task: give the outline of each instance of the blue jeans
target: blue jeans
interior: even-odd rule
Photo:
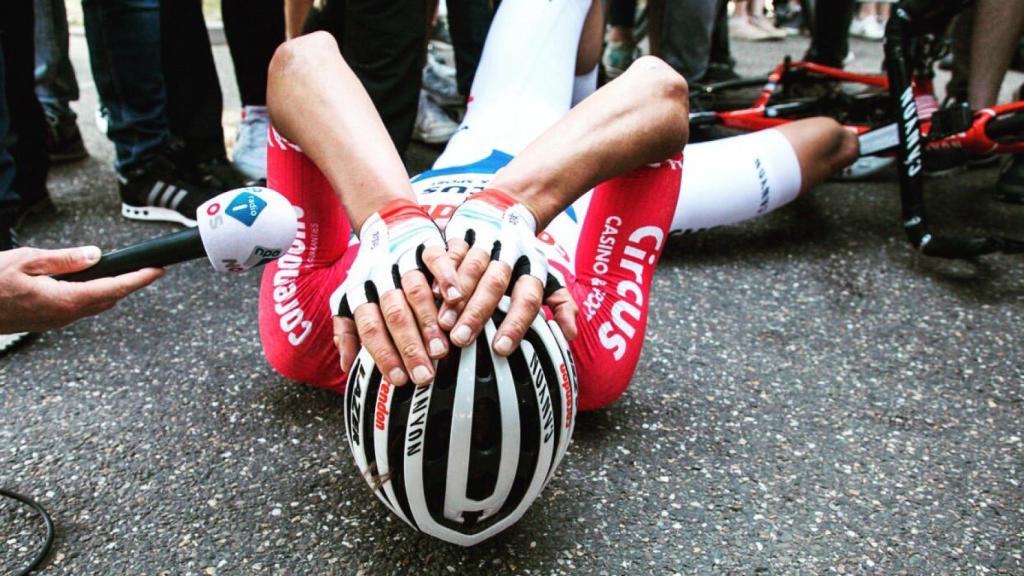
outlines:
[[[68,25],[64,0],[34,0],[35,14],[35,89],[37,97],[48,115],[64,121],[75,122],[76,116],[68,104],[79,99],[79,89],[69,55]]]
[[[122,173],[146,161],[168,143],[169,137],[166,109],[166,93],[161,63],[160,0],[83,0],[86,34],[90,50],[90,60],[94,78],[102,103],[109,110],[108,136],[115,146],[116,153],[115,168]]]
[[[49,165],[49,158],[45,144],[46,120],[34,91],[34,15],[33,2],[0,0],[0,51],[3,55],[2,92],[4,100],[0,123],[0,202],[7,207],[16,202],[19,207],[27,207],[47,198],[46,181]]]

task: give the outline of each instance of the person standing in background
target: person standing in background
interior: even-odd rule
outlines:
[[[223,103],[200,0],[82,0],[93,77],[104,108],[108,111],[106,133],[114,144],[123,216],[130,219],[173,222],[194,227],[196,207],[214,194],[244,185],[249,181],[227,161],[221,119]]]
[[[269,122],[266,106],[267,71],[275,50],[285,39],[285,17],[284,0],[222,0],[221,7],[225,33],[235,71],[237,84],[242,105],[242,117],[239,125],[231,161],[237,169],[250,179],[259,180],[266,178],[266,145]]]
[[[47,123],[46,144],[51,160],[56,163],[73,161],[89,157],[77,124],[77,116],[70,106],[70,102],[79,100],[79,88],[74,69],[70,60],[67,16],[64,0],[34,0],[35,16],[35,92],[43,108]]]
[[[336,40],[344,57],[368,93],[400,155],[404,156],[411,140],[419,106],[423,65],[425,61],[428,14],[434,13],[424,0],[325,0],[321,9],[312,10],[313,0],[284,0],[288,39],[319,29],[328,31]]]
[[[46,209],[53,209],[46,185],[50,162],[44,138],[47,132],[47,125],[43,111],[35,92],[34,63],[34,5],[28,0],[0,1],[0,101],[0,251],[15,247],[14,229],[22,216]]]
[[[222,122],[223,112],[223,100],[209,36],[200,0],[161,0],[160,5],[161,61],[166,92],[166,112],[174,162],[188,174],[189,179],[218,192],[243,186],[251,182],[228,161]]]
[[[812,38],[811,44],[805,56],[806,60],[832,67],[842,68],[849,53],[849,31],[853,15],[856,0],[829,0],[816,3],[813,15]]]

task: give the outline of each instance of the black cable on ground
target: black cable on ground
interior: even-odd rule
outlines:
[[[26,576],[39,566],[48,554],[52,546],[55,533],[53,521],[45,509],[33,499],[15,492],[6,489],[0,488],[0,496],[4,496],[22,503],[34,509],[42,519],[45,526],[46,532],[45,542],[38,550],[28,565],[20,571],[15,573],[15,576]]]

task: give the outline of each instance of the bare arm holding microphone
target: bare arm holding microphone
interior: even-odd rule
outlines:
[[[85,317],[98,314],[111,308],[122,298],[150,284],[164,274],[161,268],[145,268],[117,276],[78,283],[58,281],[50,275],[73,273],[87,269],[100,260],[100,249],[91,246],[59,250],[47,250],[24,248],[0,252],[0,334],[58,328]]]
[[[263,264],[282,255],[290,246],[296,235],[297,222],[294,208],[279,194],[266,188],[250,187],[226,192],[210,199],[199,207],[197,215],[198,227],[154,238],[104,254],[95,246],[58,250],[44,250],[23,248],[0,253],[0,333],[36,331],[63,326],[83,317],[100,313],[112,307],[118,300],[156,280],[163,274],[163,267],[205,256],[217,272],[239,273]]]

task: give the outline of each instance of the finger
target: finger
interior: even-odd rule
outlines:
[[[470,297],[474,292],[478,283],[488,269],[491,263],[491,254],[479,248],[472,248],[463,259],[458,268],[458,274],[460,290],[466,297]]]
[[[455,238],[447,241],[448,249],[447,253],[449,258],[456,268],[460,265],[470,248],[467,242],[461,238]]]
[[[425,248],[421,256],[423,262],[434,278],[445,301],[454,305],[462,300],[463,294],[459,288],[457,269],[442,246],[430,246]]]
[[[405,293],[401,290],[392,290],[383,294],[380,298],[380,311],[406,372],[416,385],[423,385],[432,381],[434,373],[432,364],[426,352],[421,334],[415,318],[407,303]]]
[[[402,367],[402,362],[397,350],[392,342],[390,334],[378,307],[372,304],[364,304],[356,308],[353,315],[359,339],[370,354],[376,365],[391,383],[396,386],[403,386],[408,380],[406,373]]]
[[[492,262],[479,282],[469,301],[459,317],[455,327],[451,332],[451,341],[461,347],[467,346],[473,342],[485,323],[490,318],[507,288],[511,277],[511,270],[508,265],[500,262]]]
[[[402,290],[419,326],[423,341],[427,343],[427,348],[430,358],[439,359],[447,353],[447,346],[445,337],[438,323],[438,312],[434,300],[433,294],[423,274],[415,271],[409,273],[402,277]]]
[[[339,354],[341,371],[347,374],[351,368],[356,356],[359,345],[359,338],[355,322],[352,319],[344,317],[333,317],[333,322],[334,342]]]
[[[101,250],[95,246],[83,246],[83,247],[55,250],[42,250],[34,249],[29,251],[26,260],[21,268],[27,275],[50,275],[71,273],[80,271],[90,267],[100,260]]]
[[[481,249],[471,249],[461,260],[458,269],[459,284],[463,297],[462,301],[453,303],[445,302],[441,309],[439,320],[442,329],[450,331],[454,328],[465,303],[465,299],[472,296],[480,279],[484,274],[491,262],[490,254]]]
[[[524,274],[518,279],[513,289],[509,311],[497,331],[493,346],[495,352],[502,356],[508,356],[516,349],[540,310],[543,297],[543,286],[538,279]]]
[[[564,336],[567,341],[571,341],[575,339],[578,333],[577,329],[576,320],[578,312],[578,307],[568,289],[564,288],[560,288],[554,292],[547,298],[545,302],[553,312],[555,321],[562,330]]]
[[[69,302],[71,306],[83,310],[96,305],[102,305],[108,302],[112,304],[135,291],[148,285],[163,275],[164,270],[159,268],[146,268],[140,270],[112,277],[95,279],[87,282],[76,283],[72,282],[59,282],[59,288],[62,298]]]

